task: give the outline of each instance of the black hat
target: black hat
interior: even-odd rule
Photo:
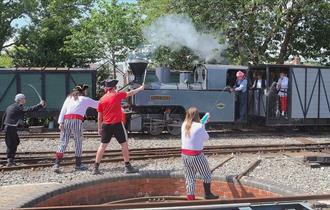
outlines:
[[[74,89],[74,90],[83,91],[89,88],[90,87],[86,84],[80,84],[76,85],[76,87]]]
[[[118,82],[118,80],[105,80],[104,82],[104,86],[107,88],[112,88],[116,86]]]

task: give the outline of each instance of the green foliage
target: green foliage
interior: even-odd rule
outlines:
[[[144,25],[148,25],[152,23],[154,20],[163,15],[169,14],[172,10],[171,5],[172,7],[171,0],[140,0],[138,2],[141,9],[141,11],[144,15],[145,16]]]
[[[318,63],[330,65],[330,2],[314,3],[305,8],[306,12],[309,16],[304,18],[301,25],[298,28],[296,34],[304,33],[304,39],[295,39],[293,46],[296,46],[302,56],[312,59],[311,63],[317,61]]]
[[[73,54],[78,58],[82,60],[90,59],[92,61],[109,61],[113,67],[113,78],[116,78],[116,72],[115,70],[117,62],[125,60],[129,52],[137,47],[142,41],[142,36],[141,27],[142,21],[139,9],[136,4],[120,3],[114,0],[110,2],[101,0],[97,2],[98,7],[91,12],[91,16],[82,21],[81,26],[71,31],[73,32],[67,39],[65,48],[63,49],[65,52],[69,52]]]
[[[227,0],[205,0],[201,1],[195,0],[173,0],[166,6],[162,6],[167,10],[160,11],[156,9],[150,11],[150,17],[152,18],[162,14],[171,13],[185,14],[192,18],[197,27],[204,30],[210,30],[218,32],[223,32],[229,44],[229,47],[227,52],[230,63],[243,64],[252,64],[273,62],[282,63],[292,54],[299,54],[303,55],[305,59],[318,59],[325,63],[330,62],[329,53],[329,43],[330,2],[326,0],[275,0],[271,1],[265,0],[241,0],[237,1]],[[164,0],[159,0],[160,4],[167,2]],[[156,4],[154,0],[151,5]]]
[[[13,21],[26,15],[30,14],[34,9],[36,5],[34,0],[23,0],[25,1],[17,0],[4,0],[0,2],[0,12],[1,10],[0,17],[0,51],[1,51],[5,48],[13,44],[14,43],[5,44],[9,39],[13,37],[13,36],[16,31],[15,27],[12,26]]]
[[[169,69],[182,70],[191,70],[194,62],[198,61],[198,56],[194,55],[188,48],[184,47],[182,48],[178,51],[174,51],[166,47],[159,47],[154,53],[152,59],[156,65],[157,66],[165,66],[171,68]]]
[[[20,66],[68,66],[68,67],[80,65],[79,61],[71,54],[60,50],[64,45],[64,41],[67,36],[71,35],[71,29],[77,27],[76,21],[83,16],[84,13],[87,12],[92,5],[93,0],[38,0],[38,10],[30,15],[32,22],[29,26],[22,29],[19,34],[17,46],[13,56],[15,65]]]
[[[1,69],[2,67],[6,68],[13,67],[13,63],[11,57],[7,54],[0,54],[0,65]]]

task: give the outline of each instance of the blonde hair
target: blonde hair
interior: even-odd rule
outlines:
[[[195,122],[200,122],[199,112],[198,111],[196,107],[190,107],[186,112],[186,114],[184,122],[185,123],[184,132],[186,136],[190,136],[190,130],[192,126],[192,123]]]

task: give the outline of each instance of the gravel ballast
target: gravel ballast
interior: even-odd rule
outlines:
[[[250,178],[281,185],[286,186],[291,189],[304,192],[310,194],[330,193],[330,167],[311,168],[303,163],[302,158],[293,157],[278,154],[274,155],[235,155],[233,159],[226,163],[214,172],[217,176],[235,176],[244,170],[251,163],[260,158],[262,162],[247,176]],[[91,173],[93,165],[89,165],[89,171],[79,172],[74,171],[73,166],[62,167],[63,173],[59,174],[55,174],[51,168],[37,169],[29,169],[16,171],[0,172],[0,186],[17,184],[55,182],[62,183],[68,183],[94,177]],[[263,144],[282,144],[303,143],[296,141],[294,137],[250,137],[225,137],[217,138],[213,137],[204,145]],[[179,172],[183,173],[181,158],[165,158],[163,159],[153,159],[134,161],[131,163],[141,170],[168,170],[172,172]],[[172,147],[179,147],[181,144],[180,139],[176,137],[166,138],[159,138],[157,137],[151,140],[149,136],[147,140],[140,136],[137,138],[131,136],[129,140],[130,148]],[[59,139],[41,139],[43,140],[22,139],[17,151],[55,151],[59,144]],[[113,174],[123,175],[123,162],[116,163],[102,163],[100,169],[104,174],[102,176]],[[99,139],[85,139],[83,145],[85,150],[96,150],[99,145]],[[210,168],[212,168],[229,156],[208,156]],[[316,142],[329,142],[330,138],[326,137],[308,137],[308,140]],[[113,139],[107,149],[120,149],[120,145]],[[71,139],[67,151],[74,151],[74,144]],[[0,144],[0,151],[4,153],[6,148],[3,140]]]

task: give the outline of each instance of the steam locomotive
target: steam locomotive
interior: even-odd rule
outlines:
[[[194,67],[192,71],[172,72],[166,68],[158,68],[152,72],[146,72],[148,62],[143,60],[131,60],[129,65],[135,79],[130,83],[132,89],[136,84],[145,82],[145,90],[131,98],[128,102],[131,106],[127,111],[127,127],[130,132],[147,132],[153,135],[160,135],[165,129],[169,134],[180,135],[181,127],[186,109],[192,106],[196,106],[202,114],[209,112],[211,116],[209,124],[237,124],[239,113],[237,97],[225,87],[232,86],[235,82],[236,71],[244,71],[250,85],[253,81],[255,72],[262,73],[267,85],[264,90],[249,89],[246,93],[249,99],[247,104],[248,114],[244,120],[238,123],[252,123],[261,122],[267,126],[295,126],[318,125],[330,125],[330,105],[329,101],[330,83],[330,68],[318,66],[290,65],[277,65],[269,64],[265,65],[249,66],[199,64]],[[288,99],[288,110],[285,117],[276,115],[279,105],[276,91],[271,91],[271,84],[278,81],[279,73],[285,71],[289,78]],[[258,93],[258,104],[255,100]]]

